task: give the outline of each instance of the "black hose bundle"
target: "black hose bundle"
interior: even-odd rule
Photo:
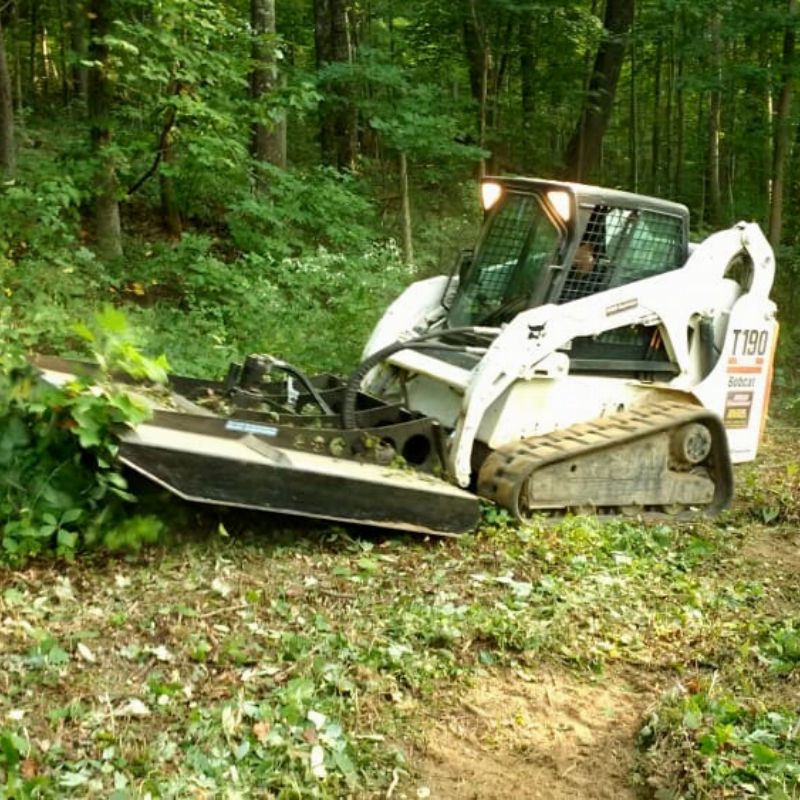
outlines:
[[[419,350],[429,350],[459,352],[464,353],[465,347],[435,342],[431,340],[447,336],[462,334],[470,334],[487,335],[487,328],[464,327],[433,331],[404,342],[395,342],[377,351],[364,360],[348,379],[342,400],[341,417],[343,429],[352,429],[357,427],[356,414],[356,400],[361,384],[368,373],[380,363],[395,353],[406,349]]]

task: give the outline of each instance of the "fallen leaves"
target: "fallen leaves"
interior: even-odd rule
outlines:
[[[113,565],[88,563],[0,578],[0,670],[0,731],[9,730],[19,748],[17,767],[54,786],[51,797],[106,795],[133,785],[144,770],[163,796],[222,796],[227,789],[245,796],[252,785],[277,796],[293,787],[327,800],[368,791],[410,797],[427,788],[407,781],[400,752],[421,714],[436,714],[436,703],[458,693],[463,680],[480,670],[512,668],[521,677],[546,657],[598,668],[611,659],[649,665],[677,665],[739,651],[741,633],[770,599],[761,576],[741,582],[736,543],[743,534],[723,527],[645,528],[629,522],[607,525],[579,518],[533,528],[495,527],[461,541],[424,543],[389,537],[378,544],[320,530],[272,542],[266,535],[197,538],[186,544]],[[687,694],[694,696],[698,688],[687,679]]]

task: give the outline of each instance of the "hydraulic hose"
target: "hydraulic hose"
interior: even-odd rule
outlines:
[[[274,369],[296,378],[302,385],[325,415],[333,415],[334,412],[311,381],[308,375],[300,369],[286,362],[265,354],[249,356],[245,364],[245,370],[252,365],[256,365],[266,373]],[[238,390],[254,397],[261,397],[260,392],[247,390],[245,387]]]
[[[463,327],[434,331],[404,342],[395,342],[377,351],[364,360],[348,379],[342,399],[341,417],[343,428],[352,429],[357,427],[356,414],[356,400],[361,384],[368,373],[381,362],[395,353],[407,349],[464,352],[464,347],[433,342],[432,340],[440,337],[467,333],[491,336],[495,336],[499,329],[482,327]]]

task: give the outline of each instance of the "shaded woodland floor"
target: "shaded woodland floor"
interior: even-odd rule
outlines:
[[[176,532],[169,543],[127,559],[96,556],[70,564],[39,561],[22,570],[0,572],[0,736],[5,736],[0,776],[28,787],[19,797],[368,797],[484,800],[514,797],[540,798],[731,797],[749,761],[734,734],[726,746],[703,754],[706,727],[718,724],[707,705],[696,719],[685,709],[707,697],[789,714],[796,704],[799,659],[788,638],[800,607],[795,430],[776,426],[757,466],[740,469],[738,507],[714,524],[644,527],[632,522],[606,525],[580,518],[523,529],[501,522],[486,523],[478,534],[447,543],[315,525],[283,527],[281,520],[253,515],[208,515],[178,504],[164,504]],[[741,779],[756,789],[752,796],[793,797],[792,773],[774,763]],[[777,775],[784,795],[768,784]],[[745,726],[744,711],[731,726]]]

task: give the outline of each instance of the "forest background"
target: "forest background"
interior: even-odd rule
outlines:
[[[795,103],[797,0],[486,0],[0,0],[0,798],[249,796],[340,797],[515,796],[519,785],[542,787],[542,797],[640,796],[795,798],[800,784],[800,560],[800,477],[796,428],[776,414],[758,464],[737,470],[737,505],[717,521],[668,526],[578,517],[521,527],[490,507],[474,536],[435,542],[316,524],[197,511],[144,492],[135,508],[124,477],[114,470],[115,425],[142,421],[149,413],[118,388],[83,383],[60,389],[38,383],[22,355],[31,350],[88,355],[146,377],[164,377],[163,352],[177,373],[214,376],[247,352],[270,352],[312,370],[353,368],[369,331],[388,301],[416,277],[448,270],[481,221],[476,179],[492,172],[575,179],[666,197],[689,205],[695,239],[744,218],[761,222],[776,250],[781,335],[776,400],[791,413],[800,412],[800,101]],[[548,757],[543,742],[566,737],[568,761]]]
[[[308,368],[352,366],[367,330],[389,298],[416,275],[449,269],[458,249],[471,244],[479,219],[474,179],[485,173],[509,173],[570,178],[668,197],[690,206],[696,237],[744,218],[761,222],[778,252],[778,297],[784,329],[779,380],[794,395],[800,223],[800,132],[793,95],[796,76],[797,1],[741,3],[624,0],[552,2],[520,0],[360,0],[252,0],[248,3],[195,0],[3,0],[0,4],[0,278],[11,325],[22,344],[67,353],[79,346],[70,324],[106,302],[126,305],[148,348],[166,351],[175,369],[196,374],[219,373],[229,359],[247,351],[268,351],[298,360]]]

